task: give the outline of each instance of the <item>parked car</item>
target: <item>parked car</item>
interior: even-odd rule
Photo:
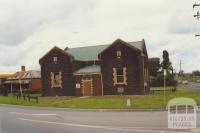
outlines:
[[[182,81],[182,84],[188,84],[188,82],[189,81],[186,80]]]
[[[196,80],[197,83],[200,83],[200,80]]]
[[[180,84],[183,82],[180,80],[177,81],[179,85]]]

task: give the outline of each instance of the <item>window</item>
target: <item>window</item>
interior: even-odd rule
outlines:
[[[51,72],[51,88],[58,88],[56,87],[62,88],[62,77],[61,72]]]
[[[113,79],[114,85],[120,84],[124,84],[127,85],[127,78],[126,67],[122,67],[124,68],[113,68]]]
[[[58,61],[58,58],[57,57],[53,57],[53,60],[56,65]]]
[[[82,80],[92,80],[92,76],[90,75],[84,75],[82,78]]]
[[[123,68],[117,68],[116,70],[117,74],[116,72],[117,76],[117,83],[123,83],[124,81],[124,79]]]
[[[117,50],[117,58],[121,58],[121,51],[119,50]]]

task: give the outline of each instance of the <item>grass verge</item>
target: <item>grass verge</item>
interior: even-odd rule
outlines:
[[[24,101],[22,97],[19,101],[15,98],[17,97],[10,96],[6,97],[2,96],[0,96],[0,103],[5,104],[21,105],[28,106],[49,107],[70,108],[92,109],[165,109],[167,102],[168,101],[173,98],[178,97],[187,97],[192,98],[196,101],[199,106],[200,104],[200,92],[189,92],[181,91],[182,87],[183,88],[188,86],[182,86],[182,85],[177,87],[179,91],[173,92],[170,91],[166,92],[166,101],[164,104],[164,95],[163,91],[156,92],[153,94],[148,95],[132,96],[113,96],[85,97],[39,97],[39,103],[37,103],[33,100],[30,101],[32,102],[26,101]],[[126,106],[126,102],[129,97],[131,100],[131,106],[129,107]]]

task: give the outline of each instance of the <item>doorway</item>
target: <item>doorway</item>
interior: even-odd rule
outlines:
[[[92,76],[90,75],[84,75],[82,78],[82,92],[83,96],[92,96],[93,95],[92,88],[93,90],[92,86],[93,88],[92,81]]]

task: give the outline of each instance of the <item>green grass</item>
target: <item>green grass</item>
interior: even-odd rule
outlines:
[[[186,75],[182,77],[181,76],[181,80],[186,80],[192,82],[197,82],[195,81],[200,80],[200,76],[194,76],[190,75]]]
[[[50,107],[69,108],[73,108],[94,109],[165,109],[167,102],[168,101],[173,98],[178,97],[186,97],[193,98],[200,106],[200,92],[185,92],[178,89],[181,89],[188,86],[186,85],[180,85],[177,87],[178,91],[174,92],[168,91],[166,93],[166,101],[164,104],[164,92],[162,91],[157,91],[153,94],[148,95],[144,96],[143,95],[139,96],[106,96],[100,97],[102,96],[96,97],[45,97],[39,97],[39,101],[38,105],[34,100],[31,100],[31,102],[25,101],[21,98],[22,99],[18,100],[14,97],[9,95],[8,97],[0,96],[0,103],[5,104],[11,104],[18,105],[31,106]],[[127,98],[131,99],[132,106],[127,108],[126,104]]]

